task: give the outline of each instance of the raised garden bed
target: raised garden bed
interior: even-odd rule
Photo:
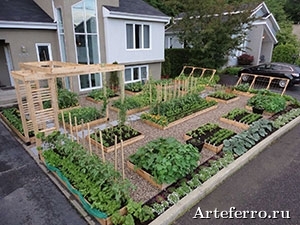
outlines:
[[[94,145],[102,149],[102,147],[105,152],[110,152],[114,151],[115,147],[115,135],[117,138],[117,143],[116,147],[118,150],[121,146],[121,140],[123,140],[123,146],[126,146],[138,141],[144,138],[144,135],[127,125],[117,125],[112,127],[106,128],[102,131],[101,129],[103,146],[101,144],[100,134],[100,130],[95,131],[94,133],[90,134],[90,137],[87,137],[91,142]]]
[[[24,132],[21,117],[18,108],[14,107],[10,108],[3,109],[1,113],[0,114],[1,119],[5,122],[10,129],[21,139],[24,143],[29,144],[35,143],[35,139],[34,132],[30,130],[27,136],[27,138],[24,134]]]
[[[209,101],[213,100],[218,102],[227,104],[237,101],[239,98],[236,94],[232,93],[228,93],[221,91],[216,91],[218,92],[213,92],[215,93],[209,94],[206,98],[206,100],[210,100]]]
[[[130,169],[137,171],[154,186],[160,188],[164,188],[174,182],[180,178],[184,177],[196,168],[200,159],[200,155],[197,149],[190,145],[180,143],[174,138],[170,137],[168,138],[159,138],[149,142],[144,146],[139,148],[136,153],[130,155],[128,159],[129,161],[128,165]]]
[[[236,134],[236,133],[230,130],[223,128],[216,124],[211,123],[207,123],[199,127],[198,128],[188,132],[184,135],[184,140],[188,141],[192,138],[194,138],[199,139],[204,141],[204,147],[216,153],[220,152],[222,149],[223,145],[223,141],[230,138]]]
[[[217,108],[217,101],[208,101],[200,97],[196,94],[188,94],[190,95],[183,96],[179,98],[170,100],[171,101],[162,102],[158,104],[150,109],[149,113],[145,113],[141,115],[142,120],[147,124],[160,129],[164,130],[174,126],[185,121],[200,115],[204,113]]]
[[[104,90],[102,89],[93,90],[86,96],[86,100],[90,101],[97,104],[98,103],[103,103],[103,101],[106,97],[108,100],[115,100],[119,98],[120,96],[113,91],[112,89],[108,88],[106,88],[106,96],[104,94]]]
[[[95,107],[79,107],[81,108],[77,108],[65,111],[58,115],[60,123],[65,128],[74,132],[79,130],[86,129],[86,126],[82,126],[82,124],[86,124],[88,123],[90,127],[92,127],[98,125],[107,121],[107,116],[103,116]]]
[[[225,115],[223,115],[220,119],[221,121],[238,127],[244,129],[248,129],[250,124],[262,118],[262,115],[252,113],[246,110],[246,109],[235,108],[229,112]]]
[[[120,173],[114,170],[111,164],[102,162],[97,156],[88,154],[88,152],[80,145],[76,142],[74,142],[58,132],[53,132],[52,134],[46,137],[42,136],[41,138],[45,141],[46,145],[41,158],[45,163],[48,169],[56,175],[66,186],[73,195],[78,198],[84,208],[90,215],[95,217],[102,225],[108,225],[112,224],[110,216],[115,212],[120,210],[122,215],[127,212],[125,207],[129,200],[129,193],[133,187],[128,180],[122,178]]]
[[[133,83],[125,84],[125,93],[129,95],[136,95],[141,94],[143,89],[143,85],[142,82],[135,82]]]
[[[150,107],[150,99],[148,96],[141,94],[142,95],[127,96],[125,97],[124,102],[123,104],[126,110],[126,115],[129,115],[144,111],[149,109]],[[121,107],[123,107],[122,104],[122,103],[121,99],[120,99],[113,101],[111,107],[110,105],[110,109],[116,112],[119,112]]]

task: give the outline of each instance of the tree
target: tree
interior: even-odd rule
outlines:
[[[198,0],[186,0],[183,6],[180,0],[166,0],[166,3],[178,9],[180,8],[182,12],[177,20],[175,20],[174,28],[179,31],[179,38],[184,43],[186,48],[192,48],[200,51],[198,60],[205,59],[211,66],[218,67],[222,66],[227,60],[227,56],[234,50],[238,49],[239,47],[245,40],[247,30],[251,27],[252,18],[250,18],[251,10],[257,6],[259,1],[251,0],[253,1],[223,0],[203,0],[200,4]]]
[[[289,19],[295,23],[299,23],[300,21],[300,4],[299,0],[286,0],[286,2],[284,6],[284,9],[287,15],[288,19]]]

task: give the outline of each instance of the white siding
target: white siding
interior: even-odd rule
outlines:
[[[163,61],[164,59],[164,23],[134,20],[130,20],[110,18],[105,18],[104,25],[105,32],[106,52],[106,61],[109,63],[116,61],[119,63],[126,64],[135,63],[133,64],[141,63]],[[146,24],[150,26],[150,49],[140,49],[126,50],[126,23],[137,24]]]

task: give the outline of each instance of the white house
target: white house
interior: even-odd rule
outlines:
[[[6,60],[0,60],[0,82],[7,86],[14,86],[9,71],[19,69],[18,64],[22,62],[49,60],[55,60],[87,64],[106,63],[111,63],[115,62],[125,65],[125,83],[134,82],[145,79],[151,74],[154,78],[159,79],[161,74],[161,64],[164,60],[164,29],[170,18],[142,0],[26,0],[17,0],[13,1],[1,1],[0,6],[0,58]],[[83,74],[72,80],[74,91],[81,93],[102,87],[101,74]],[[6,69],[6,73],[1,72]],[[7,64],[11,65],[8,69]]]

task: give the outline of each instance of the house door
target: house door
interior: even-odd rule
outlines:
[[[13,68],[12,67],[12,61],[9,46],[9,44],[5,43],[5,41],[4,40],[0,40],[0,87],[7,87],[14,86],[14,83],[12,78],[10,74],[10,72]]]

